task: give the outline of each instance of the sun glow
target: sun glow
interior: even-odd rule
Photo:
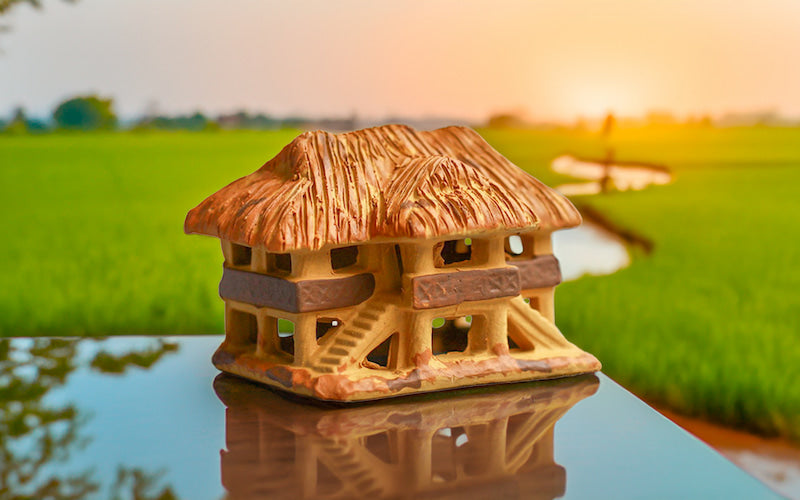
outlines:
[[[578,115],[582,116],[597,117],[612,111],[621,114],[635,114],[643,111],[641,101],[638,90],[631,84],[625,82],[621,79],[617,81],[610,79],[604,80],[575,78],[562,88],[561,97],[565,114],[573,116]]]

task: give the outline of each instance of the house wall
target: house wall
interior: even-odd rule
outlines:
[[[357,263],[340,271],[332,270],[329,251],[290,254],[291,271],[285,269],[275,271],[275,256],[260,249],[251,249],[249,263],[241,263],[243,250],[228,242],[222,242],[226,261],[226,274],[239,272],[248,278],[279,281],[286,289],[268,295],[289,297],[295,305],[264,303],[250,297],[232,296],[224,277],[220,289],[226,304],[226,344],[240,350],[251,349],[257,356],[269,356],[279,361],[298,366],[308,366],[315,354],[319,357],[317,333],[319,320],[334,317],[344,325],[356,317],[356,306],[375,293],[394,294],[400,291],[401,316],[396,319],[398,330],[392,342],[390,365],[396,368],[414,366],[421,358],[432,354],[432,321],[436,318],[474,317],[467,339],[467,353],[488,353],[508,350],[508,300],[519,295],[530,299],[531,305],[550,321],[554,321],[553,286],[520,288],[519,270],[537,268],[530,263],[543,263],[552,251],[549,233],[522,235],[524,253],[510,258],[506,253],[507,241],[503,235],[472,239],[470,261],[446,265],[436,260],[443,241],[422,240],[411,243],[378,243],[359,246]],[[297,301],[306,286],[321,282],[323,287],[307,295],[318,298],[328,293],[334,302],[319,303],[307,310]],[[368,292],[361,297],[341,303],[335,303],[354,289],[353,278],[368,276],[371,281]],[[278,337],[278,318],[294,322],[293,354],[285,349],[287,339]],[[263,290],[263,283],[244,287],[248,291]],[[244,320],[240,313],[252,315],[255,319]],[[434,292],[424,294],[424,285]],[[252,332],[255,321],[255,339]]]

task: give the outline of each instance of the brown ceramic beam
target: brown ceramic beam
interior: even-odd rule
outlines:
[[[520,281],[522,290],[551,287],[558,285],[562,281],[562,277],[558,260],[554,255],[542,255],[529,260],[515,261],[509,261],[508,263],[515,266],[519,269]]]
[[[473,301],[518,295],[521,290],[520,286],[519,271],[514,268],[505,268],[478,270],[464,270],[456,272],[435,274],[415,277],[411,279],[412,301],[414,308],[421,309],[448,306],[467,301]]]
[[[247,303],[260,307],[269,307],[295,313],[315,311],[351,306],[361,303],[373,294],[375,286],[373,274],[366,273],[339,278],[328,279],[305,280],[294,282],[271,276],[225,267],[219,289],[221,298]]]

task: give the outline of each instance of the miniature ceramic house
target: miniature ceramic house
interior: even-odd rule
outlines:
[[[553,292],[562,277],[550,243],[551,231],[580,224],[580,215],[568,200],[512,164],[469,128],[452,127],[426,132],[393,125],[340,134],[310,131],[299,136],[260,169],[213,194],[188,213],[184,231],[220,237],[225,259],[220,295],[225,300],[226,338],[212,359],[218,369],[305,396],[326,400],[357,401],[476,385],[558,377],[599,370],[599,361],[567,341],[554,324]]]

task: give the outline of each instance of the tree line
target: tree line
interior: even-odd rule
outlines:
[[[15,109],[7,120],[0,119],[0,131],[9,134],[43,133],[53,131],[89,131],[132,130],[136,131],[155,130],[176,130],[203,131],[223,129],[239,129],[266,130],[286,128],[306,128],[310,126],[319,125],[331,127],[354,128],[355,118],[316,120],[300,117],[275,118],[263,113],[251,113],[244,111],[211,117],[199,112],[183,115],[169,115],[150,113],[135,120],[123,124],[113,109],[113,99],[100,97],[96,95],[70,97],[58,104],[48,120],[33,118],[21,107]]]

